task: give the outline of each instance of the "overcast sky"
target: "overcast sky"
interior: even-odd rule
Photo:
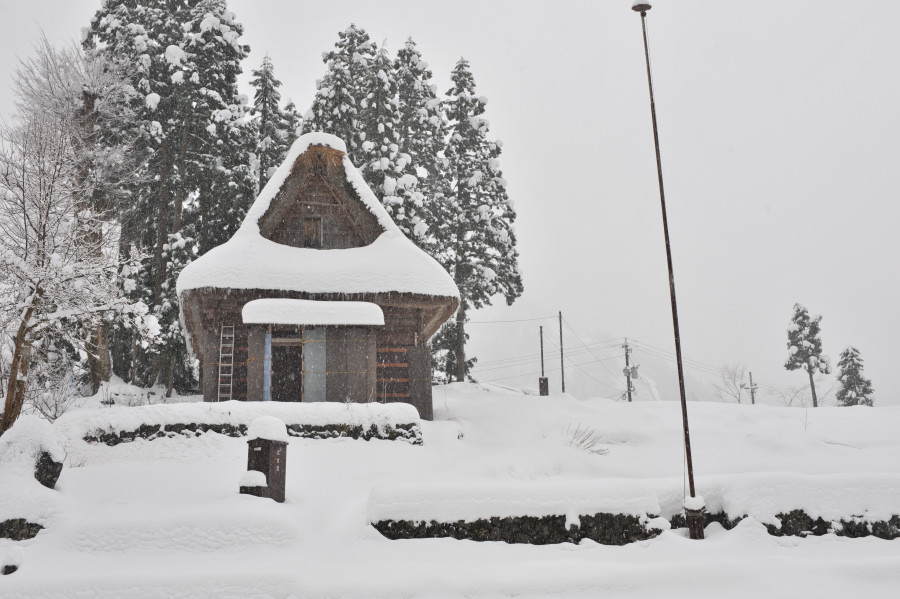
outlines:
[[[804,373],[784,371],[786,331],[795,301],[822,315],[824,351],[835,361],[848,344],[859,348],[875,390],[876,405],[900,404],[900,383],[894,375],[900,334],[900,242],[896,233],[900,179],[900,83],[896,63],[900,55],[900,3],[888,1],[658,1],[647,16],[685,357],[712,366],[744,362],[763,385],[784,389],[806,383]],[[332,47],[340,31],[352,21],[393,52],[411,35],[434,72],[441,92],[448,87],[450,70],[460,55],[469,59],[480,92],[489,99],[487,114],[493,135],[505,142],[501,165],[519,214],[517,228],[526,293],[511,309],[503,305],[471,315],[476,322],[538,318],[562,312],[579,336],[566,339],[567,348],[624,335],[672,352],[671,318],[640,21],[627,0],[532,2],[458,1],[437,3],[386,0],[307,3],[290,0],[230,0],[251,47],[248,72],[269,52],[286,95],[305,110],[324,71],[321,54]],[[99,0],[3,2],[0,29],[0,112],[11,111],[8,83],[17,55],[27,55],[41,27],[54,43],[76,38],[100,4]],[[472,347],[483,363],[537,351],[538,324],[558,342],[555,320],[471,325]],[[609,374],[622,368],[594,362],[565,375],[581,394],[610,394]],[[483,379],[539,370],[536,362],[517,370],[483,372]],[[668,379],[659,393],[667,399],[678,395]],[[534,375],[502,382],[535,386]],[[711,378],[692,368],[692,380],[700,386]],[[595,352],[597,360],[617,353],[611,348]],[[830,375],[819,393],[834,384]]]

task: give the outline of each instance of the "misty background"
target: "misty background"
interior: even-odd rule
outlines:
[[[900,329],[897,234],[900,149],[900,85],[895,62],[900,53],[900,5],[891,2],[763,1],[710,3],[659,1],[648,14],[650,44],[689,399],[714,399],[712,386],[723,364],[742,363],[752,370],[763,402],[781,404],[780,394],[806,384],[806,373],[785,371],[787,329],[795,301],[822,315],[822,341],[835,367],[839,352],[851,344],[860,350],[877,405],[900,404],[900,384],[894,375]],[[479,357],[475,378],[513,386],[537,387],[539,326],[543,325],[551,390],[559,391],[558,312],[563,312],[567,390],[579,397],[618,397],[624,387],[622,337],[636,340],[632,357],[642,366],[637,399],[677,399],[667,277],[640,22],[629,1],[521,3],[459,1],[445,4],[398,1],[301,4],[284,0],[229,0],[252,50],[242,77],[242,91],[249,95],[249,73],[269,53],[283,93],[305,111],[325,70],[321,58],[351,21],[394,53],[411,35],[433,71],[441,93],[449,87],[449,71],[461,55],[469,60],[481,95],[487,96],[491,135],[505,142],[500,164],[518,212],[517,231],[526,293],[510,308],[503,303],[471,314],[469,353]],[[13,111],[9,84],[18,56],[28,56],[42,29],[54,44],[75,41],[100,4],[99,0],[4,2],[0,34],[0,115]],[[833,405],[834,372],[817,385],[822,405]]]

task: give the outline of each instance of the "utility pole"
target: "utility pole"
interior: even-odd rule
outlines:
[[[657,123],[648,45],[646,21],[646,12],[651,9],[651,3],[638,0],[632,5],[632,10],[640,13],[650,100],[651,116],[654,139],[659,189],[669,278],[669,284],[677,367],[682,414],[684,438],[684,446],[690,494],[691,499],[696,497],[693,474],[693,470],[683,369],[672,257],[667,222],[667,218]],[[686,518],[691,539],[703,539],[705,519],[703,506],[697,506],[693,500],[685,509]]]
[[[539,396],[549,396],[549,389],[548,380],[545,376],[544,367],[544,358],[543,335],[543,327],[539,325],[540,339],[541,372],[541,376],[539,379]]]
[[[750,384],[749,389],[751,396],[751,403],[755,405],[755,398],[756,392],[758,388],[758,385],[754,384],[752,376],[752,372],[749,372],[749,376]]]
[[[542,326],[539,327],[540,337],[540,345],[541,367],[541,375],[542,379],[545,375],[544,358],[543,337]]]
[[[563,338],[562,321],[562,315],[560,310],[559,313],[559,325],[560,347],[561,374],[561,388],[563,393],[565,393],[565,386],[564,363]]]
[[[630,365],[630,354],[631,350],[628,344],[626,336],[623,346],[625,350],[625,362],[626,366],[624,372],[627,383],[627,401],[632,403],[632,394],[633,390],[632,381],[632,371]]]

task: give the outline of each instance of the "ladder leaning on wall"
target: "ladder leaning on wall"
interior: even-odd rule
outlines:
[[[220,348],[218,366],[218,390],[217,401],[227,401],[232,399],[233,369],[235,338],[234,325],[221,325],[220,340]]]

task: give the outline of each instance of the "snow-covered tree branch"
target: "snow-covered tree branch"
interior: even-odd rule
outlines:
[[[0,434],[9,428],[22,410],[36,346],[48,335],[63,334],[76,347],[85,345],[76,329],[91,331],[110,314],[127,314],[137,328],[153,327],[152,320],[145,320],[146,306],[129,302],[122,296],[119,278],[133,271],[136,257],[120,260],[115,191],[127,162],[123,149],[103,146],[96,137],[97,100],[116,102],[114,94],[125,88],[117,81],[108,87],[110,69],[101,68],[74,48],[58,51],[42,39],[33,58],[22,62],[13,87],[17,102],[17,113],[0,130],[0,298],[0,326],[8,336],[10,360]]]

